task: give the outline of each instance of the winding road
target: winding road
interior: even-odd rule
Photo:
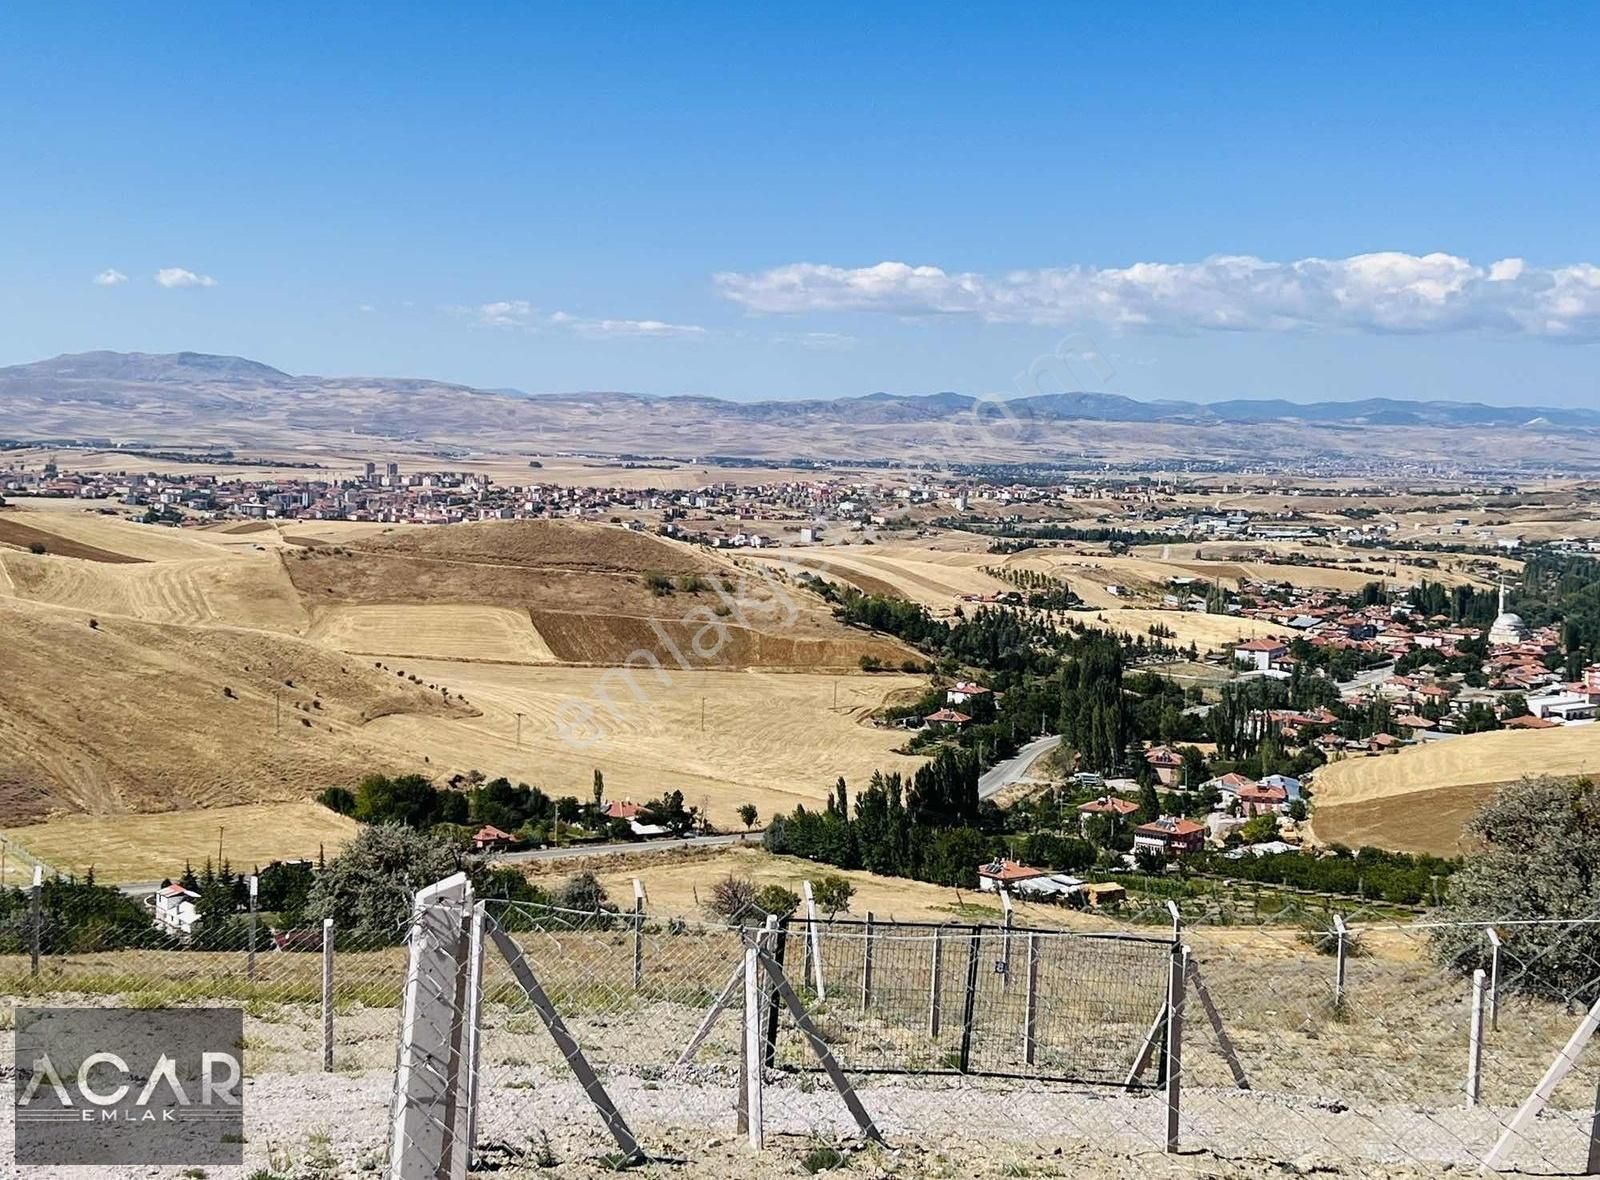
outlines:
[[[1059,734],[1036,739],[1023,746],[1013,758],[997,764],[980,776],[978,791],[979,799],[991,798],[1009,786],[1027,777],[1028,772],[1037,760],[1057,747],[1061,740]]]

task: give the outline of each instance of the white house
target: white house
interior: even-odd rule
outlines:
[[[946,702],[953,705],[963,704],[976,697],[990,694],[990,690],[974,682],[963,680],[957,682],[946,691]]]
[[[159,929],[169,934],[186,937],[191,935],[200,917],[194,903],[199,900],[200,895],[173,882],[159,889],[147,902],[153,909],[153,923]]]
[[[1236,645],[1233,650],[1235,663],[1260,672],[1270,672],[1276,663],[1282,660],[1288,653],[1288,646],[1279,639],[1257,638]]]

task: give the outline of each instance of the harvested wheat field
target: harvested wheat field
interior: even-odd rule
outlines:
[[[375,770],[421,770],[421,761],[391,749],[368,731],[375,718],[414,712],[444,717],[467,715],[468,707],[370,664],[288,636],[235,628],[182,626],[106,617],[0,597],[0,634],[4,634],[6,674],[0,677],[0,822],[14,823],[60,811],[119,813],[296,799],[334,783],[347,783]]]
[[[190,811],[139,815],[67,817],[9,830],[8,837],[45,862],[61,870],[82,873],[92,867],[98,879],[106,883],[154,881],[181,873],[186,862],[198,868],[208,859],[216,861],[220,834],[224,858],[238,871],[280,860],[315,859],[322,853],[331,858],[359,830],[355,821],[308,801],[211,808],[200,814]]]
[[[219,554],[213,549],[210,557],[116,565],[20,553],[0,553],[0,594],[102,615],[119,615],[151,622],[192,625],[223,625],[295,633],[303,632],[310,619],[278,556],[270,553]]]
[[[397,605],[338,606],[319,610],[306,638],[352,654],[473,661],[541,664],[555,662],[555,657],[526,613],[497,606]]]
[[[629,670],[408,661],[394,665],[465,698],[480,717],[396,715],[371,724],[370,733],[398,753],[431,756],[433,772],[474,769],[539,785],[549,794],[587,796],[594,768],[603,769],[608,798],[642,801],[678,788],[691,806],[709,806],[713,823],[736,828],[735,809],[746,801],[755,803],[763,815],[821,803],[838,775],[861,782],[875,769],[911,771],[923,760],[892,753],[904,740],[904,731],[872,726],[863,719],[892,695],[918,691],[924,682],[918,677],[756,672],[680,671],[669,663],[659,672],[643,665]],[[521,750],[517,745],[518,713],[523,714]]]
[[[1554,729],[1525,731],[1506,730],[1428,742],[1389,755],[1352,758],[1330,764],[1316,773],[1314,826],[1318,840],[1453,855],[1462,851],[1462,826],[1498,786],[1531,774],[1570,775],[1600,772],[1600,725],[1574,725]]]
[[[52,553],[74,556],[68,545],[82,546],[115,556],[93,558],[97,560],[148,561],[174,560],[214,555],[215,550],[197,531],[139,524],[121,515],[108,515],[96,508],[85,508],[81,501],[40,499],[23,506],[10,506],[0,514],[0,520],[39,530],[59,539],[60,545],[47,544]]]
[[[943,550],[914,545],[880,545],[869,548],[833,546],[822,548],[777,549],[763,552],[758,560],[813,570],[820,575],[852,584],[867,593],[892,594],[937,609],[949,609],[964,595],[988,595],[1011,589],[1007,584],[981,571],[984,565],[999,564],[999,559],[982,553]]]
[[[1176,638],[1166,642],[1186,645],[1192,642],[1202,650],[1226,648],[1239,641],[1262,636],[1283,637],[1287,628],[1258,620],[1185,611],[1132,608],[1112,608],[1091,612],[1074,612],[1073,618],[1083,623],[1119,631],[1134,637],[1141,635],[1148,637],[1152,627],[1159,626],[1175,632]]]

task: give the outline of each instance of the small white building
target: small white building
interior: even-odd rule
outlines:
[[[200,917],[195,905],[200,895],[176,883],[171,883],[158,890],[147,902],[153,909],[153,925],[164,932],[176,936],[187,937],[191,935]]]

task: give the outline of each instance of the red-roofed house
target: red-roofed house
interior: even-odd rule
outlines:
[[[509,847],[516,842],[516,837],[492,825],[486,824],[473,836],[473,848],[478,851],[491,851],[503,849]]]
[[[998,859],[978,867],[980,890],[990,892],[1008,890],[1020,882],[1050,876],[1051,870],[1031,867],[1010,859]]]
[[[970,723],[972,717],[948,708],[944,708],[925,716],[924,720],[929,726],[948,727],[958,729]]]
[[[1279,786],[1267,786],[1259,784],[1249,784],[1239,789],[1238,797],[1244,815],[1251,816],[1284,811],[1287,807],[1288,797],[1286,788]]]
[[[1162,817],[1154,821],[1134,828],[1134,848],[1155,851],[1168,856],[1183,855],[1200,851],[1203,846],[1206,829],[1202,824],[1185,818],[1171,817]]]
[[[643,806],[625,800],[608,803],[602,812],[607,819],[635,820],[644,810]]]
[[[1139,804],[1131,800],[1111,795],[1107,795],[1079,805],[1077,809],[1080,815],[1086,816],[1097,815],[1109,815],[1115,818],[1125,818],[1139,810]]]
[[[1182,756],[1166,746],[1155,746],[1145,754],[1145,760],[1151,767],[1161,785],[1172,785],[1180,780],[1184,763]]]
[[[1288,654],[1288,646],[1279,639],[1257,638],[1234,645],[1233,652],[1235,662],[1258,671],[1269,671]]]
[[[1528,714],[1509,719],[1503,723],[1503,727],[1507,729],[1536,730],[1558,727],[1559,723],[1531,714]]]
[[[974,682],[962,680],[958,682],[946,691],[946,702],[955,705],[963,704],[972,699],[981,696],[988,695],[990,690]]]

